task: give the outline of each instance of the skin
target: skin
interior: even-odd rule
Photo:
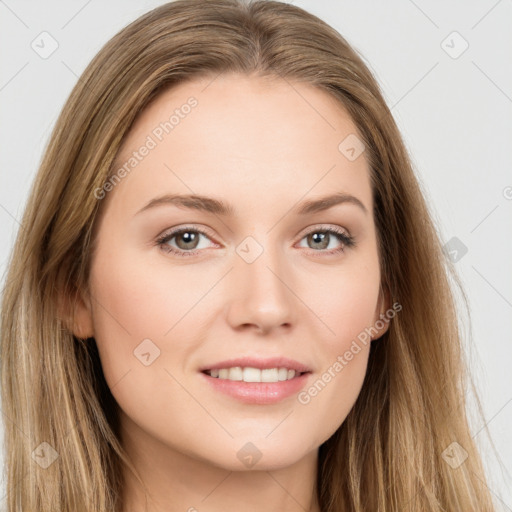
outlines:
[[[84,294],[75,315],[75,335],[96,338],[105,377],[120,409],[122,442],[151,493],[147,511],[238,511],[242,502],[246,511],[320,511],[315,495],[318,447],[340,427],[360,392],[367,365],[370,342],[307,404],[298,403],[296,394],[273,405],[246,404],[209,388],[198,370],[204,365],[243,355],[266,357],[283,355],[307,364],[312,371],[306,389],[323,374],[367,327],[373,326],[390,305],[380,294],[380,274],[368,164],[364,154],[351,162],[337,148],[346,135],[359,133],[347,112],[330,96],[308,85],[232,74],[185,83],[164,92],[138,117],[117,158],[119,167],[139,148],[156,126],[194,95],[199,103],[105,198],[96,233],[96,249],[92,258],[88,295]],[[227,217],[167,204],[136,213],[154,198],[165,193],[206,195],[232,204],[237,215]],[[359,198],[369,213],[348,202],[324,211],[300,217],[293,210],[300,202],[341,191]],[[209,235],[200,235],[199,245],[188,248],[180,236],[166,243],[178,251],[197,251],[196,255],[182,257],[165,252],[155,240],[173,227],[205,228]],[[344,245],[332,234],[327,248],[306,236],[336,226],[355,238],[356,245],[334,255],[325,253]],[[145,508],[143,492],[129,472],[125,472],[125,512],[142,512]],[[144,339],[150,339],[161,353],[149,366],[143,365],[133,353]],[[254,262],[248,264],[235,250],[250,235],[264,250]],[[246,468],[236,455],[249,441],[263,454],[255,466]],[[387,325],[373,339],[385,333]]]

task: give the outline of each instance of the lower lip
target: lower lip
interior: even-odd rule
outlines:
[[[269,383],[267,382],[261,383],[257,382],[249,383],[242,381],[234,381],[226,379],[215,378],[201,372],[201,374],[214,389],[220,392],[235,398],[244,403],[265,405],[276,403],[299,392],[304,387],[307,380],[311,373],[304,373],[300,376],[289,380]]]

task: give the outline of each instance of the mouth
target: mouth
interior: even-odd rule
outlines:
[[[273,358],[265,360],[247,357],[220,362],[200,369],[200,373],[204,376],[205,382],[213,390],[247,404],[264,405],[275,404],[297,393],[306,386],[312,373],[311,369],[302,364],[287,358]]]
[[[274,383],[286,381],[298,378],[302,375],[311,372],[307,371],[301,372],[297,370],[284,367],[264,368],[246,367],[236,366],[234,367],[203,370],[203,373],[213,378],[232,381],[241,381],[249,383]]]

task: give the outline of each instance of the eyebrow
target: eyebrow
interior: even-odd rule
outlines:
[[[173,205],[184,208],[202,211],[222,216],[234,216],[235,210],[233,206],[215,198],[198,195],[187,195],[167,194],[155,198],[151,200],[142,208],[135,215],[155,207],[165,205]],[[352,195],[344,193],[338,193],[315,199],[305,201],[293,209],[294,213],[298,215],[304,215],[317,213],[331,208],[339,204],[351,204],[357,206],[367,215],[368,211],[364,204],[356,197]]]

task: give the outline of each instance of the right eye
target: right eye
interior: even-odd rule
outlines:
[[[165,233],[157,239],[156,244],[162,248],[165,252],[175,254],[178,256],[193,256],[197,254],[197,249],[203,249],[206,247],[199,247],[201,237],[209,238],[208,234],[203,229],[188,227],[173,230]],[[175,239],[175,246],[168,243]]]

